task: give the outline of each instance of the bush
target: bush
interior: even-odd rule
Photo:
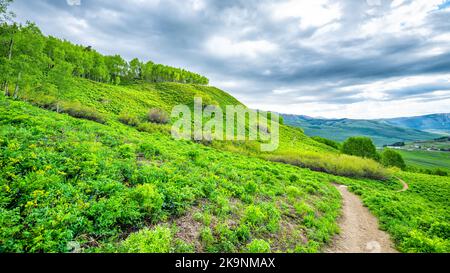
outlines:
[[[251,226],[258,226],[264,223],[265,220],[267,216],[266,215],[263,210],[259,207],[254,205],[249,205],[245,211],[244,221],[247,223]]]
[[[153,108],[149,111],[148,116],[148,120],[151,122],[161,124],[165,124],[169,123],[169,115],[163,110],[159,108]]]
[[[126,125],[137,127],[140,123],[139,118],[128,113],[121,113],[118,118],[120,122]]]
[[[170,229],[162,226],[157,226],[154,230],[150,230],[146,228],[136,233],[131,234],[122,244],[121,252],[130,253],[167,253],[171,251],[172,234]]]
[[[381,157],[381,162],[384,166],[393,167],[397,167],[403,170],[406,168],[406,165],[401,155],[397,152],[393,150],[389,149],[386,149],[382,152]]]
[[[336,149],[338,150],[340,149],[340,145],[339,143],[329,139],[318,136],[313,136],[312,139],[320,143],[322,143],[326,145]]]
[[[132,199],[138,202],[140,206],[142,211],[149,215],[154,219],[158,216],[161,211],[163,203],[163,196],[158,192],[153,184],[142,184],[144,185],[139,185],[132,191],[131,195]]]
[[[246,246],[246,252],[251,253],[270,253],[271,250],[270,245],[269,243],[264,240],[260,239],[256,239],[254,240]]]
[[[379,155],[377,153],[376,148],[371,139],[366,137],[349,137],[343,144],[342,148],[342,152],[345,154],[357,156],[365,158],[369,158],[377,160],[379,159]]]
[[[439,169],[436,169],[432,171],[431,170],[431,174],[439,176],[448,176],[448,172],[438,168]]]
[[[80,118],[81,118],[94,121],[102,124],[106,122],[104,118],[96,109],[82,105],[80,102],[62,102],[60,105],[60,111],[64,113],[66,113],[73,117]]]

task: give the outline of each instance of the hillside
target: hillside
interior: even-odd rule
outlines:
[[[406,128],[410,128],[418,130],[425,131],[438,134],[449,135],[450,133],[450,113],[444,113],[442,114],[435,114],[422,116],[412,117],[405,117],[389,119],[382,119],[381,121],[385,122],[392,125]]]
[[[70,252],[71,242],[76,242],[84,252],[99,251],[146,251],[155,252],[190,251],[225,252],[248,251],[316,251],[338,230],[335,222],[339,209],[339,195],[329,183],[333,177],[286,165],[273,163],[258,159],[220,151],[187,141],[176,141],[161,133],[143,133],[117,122],[105,125],[43,110],[24,103],[1,99],[0,104],[1,187],[0,232],[1,252]],[[152,248],[140,249],[129,235],[139,230],[134,236],[163,236]]]
[[[383,121],[373,120],[337,119],[321,119],[304,116],[290,115],[282,115],[286,124],[302,128],[307,136],[319,136],[338,141],[343,141],[349,137],[354,136],[366,136],[372,138],[375,144],[379,147],[401,141],[412,141],[433,139],[439,137],[438,135],[412,128],[406,128]]]

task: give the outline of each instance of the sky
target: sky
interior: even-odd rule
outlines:
[[[318,0],[122,0],[16,0],[12,8],[20,22],[31,21],[36,23],[45,34],[63,38],[78,44],[90,45],[103,54],[119,54],[129,60],[135,57],[190,70],[209,77],[211,84],[229,92],[250,108],[328,118],[385,118],[450,112],[450,0],[350,0],[344,1]]]

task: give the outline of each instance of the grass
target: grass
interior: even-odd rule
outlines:
[[[317,252],[338,230],[336,219],[339,215],[340,195],[329,183],[331,176],[295,167],[222,151],[187,141],[174,141],[166,134],[140,132],[117,121],[108,120],[105,125],[34,107],[26,103],[1,98],[0,103],[0,188],[0,252],[65,252],[71,250],[73,245],[79,244],[82,252],[189,252],[196,251],[219,252],[274,251],[291,252]],[[187,227],[198,227],[193,231]]]
[[[435,169],[442,169],[450,172],[450,152],[428,151],[416,151],[396,150],[401,154],[405,161],[407,165],[418,168]]]

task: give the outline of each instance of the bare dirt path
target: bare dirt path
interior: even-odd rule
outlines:
[[[330,253],[393,253],[398,252],[393,248],[393,244],[389,236],[386,232],[379,230],[378,219],[370,213],[368,209],[364,207],[360,199],[355,195],[348,191],[347,187],[343,185],[335,185],[342,195],[343,201],[343,211],[339,223],[341,233],[334,238],[334,242],[323,251]]]
[[[401,178],[397,177],[395,178],[397,179],[402,183],[403,187],[402,189],[397,192],[403,192],[408,190],[409,188],[408,184],[403,180]]]

